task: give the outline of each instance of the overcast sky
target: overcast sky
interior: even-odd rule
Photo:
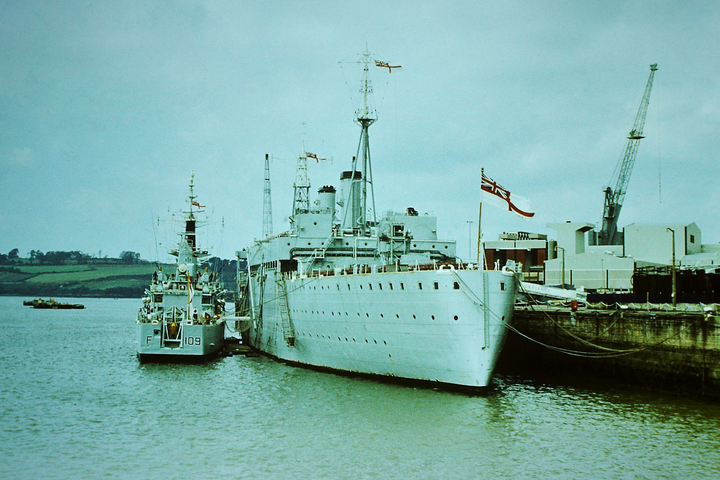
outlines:
[[[195,171],[196,192],[212,220],[201,242],[224,259],[262,235],[264,154],[271,154],[274,232],[286,230],[297,158],[304,149],[333,160],[309,166],[312,196],[324,184],[339,186],[340,170],[347,170],[358,145],[359,128],[352,120],[359,101],[360,55],[367,47],[373,58],[402,66],[402,70],[371,69],[378,120],[369,130],[378,211],[414,209],[438,216],[439,237],[458,239],[458,254],[467,258],[469,236],[476,237],[481,171],[530,201],[537,215],[529,222],[497,208],[483,207],[483,233],[489,241],[505,230],[554,234],[545,224],[567,220],[600,223],[604,189],[625,147],[653,62],[658,64],[645,129],[619,223],[697,222],[705,244],[720,242],[719,146],[720,142],[720,2],[602,1],[366,1],[68,1],[4,0],[0,10],[0,251],[71,250],[114,256],[127,249],[147,259],[169,260],[165,250],[175,240],[170,212],[184,208],[190,174]]]

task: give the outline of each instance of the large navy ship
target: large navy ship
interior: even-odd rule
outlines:
[[[224,344],[225,306],[224,296],[226,292],[222,283],[215,273],[201,268],[201,262],[209,256],[209,252],[198,247],[196,229],[198,222],[196,216],[202,207],[194,194],[193,177],[190,182],[189,209],[185,212],[184,229],[180,236],[177,248],[171,250],[170,254],[177,257],[175,271],[167,274],[161,268],[153,273],[152,283],[145,293],[137,316],[138,334],[138,356],[139,360],[200,359],[219,353]]]
[[[356,117],[361,129],[359,147],[349,169],[340,174],[340,192],[330,185],[320,188],[316,199],[311,205],[307,177],[307,158],[315,156],[304,151],[299,158],[289,230],[281,234],[269,235],[238,253],[239,298],[236,308],[238,314],[249,318],[251,325],[243,334],[243,342],[274,357],[295,363],[343,371],[420,380],[472,387],[486,387],[489,383],[506,335],[506,327],[511,320],[518,281],[510,270],[490,271],[457,260],[455,241],[438,239],[436,217],[418,214],[412,207],[400,213],[389,212],[376,219],[374,201],[368,131],[375,118],[368,107],[367,94],[371,91],[368,76],[369,54],[364,57],[364,103]]]

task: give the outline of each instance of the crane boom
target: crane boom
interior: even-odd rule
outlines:
[[[650,73],[638,111],[631,131],[628,136],[628,142],[616,169],[617,175],[614,189],[609,186],[604,190],[605,195],[602,226],[598,241],[598,245],[617,245],[622,244],[622,236],[617,230],[618,219],[637,154],[640,141],[643,137],[643,130],[655,72],[658,64],[650,64]],[[615,172],[612,178],[615,179]]]

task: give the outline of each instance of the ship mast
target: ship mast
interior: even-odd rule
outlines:
[[[310,185],[308,174],[307,158],[308,154],[305,151],[304,142],[303,140],[302,150],[302,154],[298,157],[296,171],[296,177],[294,185],[294,195],[292,212],[292,216],[303,213],[308,213],[310,209],[309,195]]]
[[[354,173],[352,182],[361,182],[361,204],[360,217],[353,220],[361,230],[362,235],[367,235],[369,226],[367,197],[369,184],[372,206],[372,224],[376,224],[375,213],[375,204],[370,155],[369,136],[369,126],[373,124],[377,119],[375,111],[371,109],[368,103],[368,97],[372,92],[372,88],[371,83],[368,77],[370,60],[370,54],[366,46],[366,50],[361,61],[363,64],[363,75],[360,92],[363,97],[363,107],[356,112],[356,121],[361,127],[361,133],[356,156],[353,159],[351,172],[357,171],[357,162],[360,161],[360,165],[362,177],[356,180]]]
[[[269,155],[265,154],[265,167],[264,188],[263,211],[263,238],[272,235],[273,230],[272,209],[271,190],[269,164]]]
[[[190,191],[189,198],[190,207],[186,221],[185,230],[185,237],[193,252],[196,250],[196,220],[194,215],[193,206],[200,206],[196,201],[197,196],[194,195],[194,172],[192,172],[189,187]]]

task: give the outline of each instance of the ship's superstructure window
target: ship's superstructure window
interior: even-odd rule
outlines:
[[[404,284],[401,282],[400,284],[401,290],[404,290]]]
[[[422,290],[422,283],[419,282],[418,285],[418,289],[421,290]]]
[[[454,282],[453,287],[455,289],[459,289],[460,287],[458,282]]]
[[[506,283],[502,282],[500,284],[500,290],[503,291],[505,290],[505,284]]]
[[[390,290],[393,290],[393,284],[391,283],[389,283],[389,286]]]
[[[439,284],[438,282],[434,282],[434,289],[437,289],[435,290],[439,289]]]

